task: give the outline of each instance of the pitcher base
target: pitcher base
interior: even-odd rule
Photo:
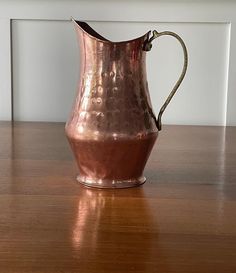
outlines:
[[[100,179],[86,177],[78,175],[77,177],[77,181],[82,184],[88,187],[101,188],[127,188],[140,186],[146,182],[146,178],[143,176],[140,177],[135,179],[121,180]]]

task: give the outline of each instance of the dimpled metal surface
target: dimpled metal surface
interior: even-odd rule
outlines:
[[[122,42],[110,42],[98,34],[83,22],[74,21],[80,48],[81,61],[80,72],[80,78],[77,95],[70,117],[66,125],[66,133],[75,156],[79,170],[78,181],[88,186],[105,188],[122,187],[131,187],[144,183],[143,170],[158,134],[153,115],[146,77],[146,67],[145,63],[146,53],[142,48],[148,34],[133,40]]]

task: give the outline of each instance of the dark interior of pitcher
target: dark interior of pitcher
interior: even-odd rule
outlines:
[[[108,41],[107,39],[102,36],[98,33],[91,27],[85,22],[81,21],[76,21],[75,19],[76,24],[77,24],[86,32],[90,35],[96,38],[101,40]]]

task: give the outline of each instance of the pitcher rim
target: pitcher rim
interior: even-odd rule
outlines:
[[[91,38],[103,43],[113,44],[117,44],[130,43],[143,38],[143,39],[147,36],[148,38],[151,32],[152,31],[147,31],[145,34],[133,39],[121,41],[113,41],[106,39],[108,38],[103,37],[104,39],[105,40],[96,37],[91,34],[88,32],[82,27],[77,23],[79,22],[88,24],[89,27],[95,32],[102,37],[102,36],[93,29],[86,21],[82,21],[76,20],[71,16],[71,19],[75,25],[81,29],[83,33],[85,33],[87,35]]]

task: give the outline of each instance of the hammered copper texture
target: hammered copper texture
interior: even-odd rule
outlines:
[[[157,130],[151,106],[146,75],[146,53],[143,49],[144,42],[147,38],[148,34],[133,40],[122,42],[110,42],[89,28],[89,26],[81,22],[75,22],[75,27],[80,46],[81,65],[80,68],[80,79],[77,96],[71,115],[66,126],[66,132],[77,162],[80,173],[78,180],[83,183],[91,186],[104,187],[128,187],[142,183],[146,180],[142,175],[144,167],[155,141],[157,137]]]

